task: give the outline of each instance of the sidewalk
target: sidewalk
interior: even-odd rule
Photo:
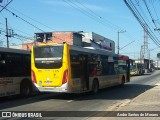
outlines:
[[[149,120],[160,120],[160,89],[160,83],[159,83],[155,85],[158,85],[149,90],[143,93],[131,100],[127,99],[122,101],[121,103],[117,103],[117,104],[106,109],[106,111],[127,111],[127,113],[131,111],[135,112],[136,111],[157,111],[155,112],[150,112],[151,114],[156,113],[159,117],[106,117],[108,118],[104,117],[94,117],[90,119],[99,120],[128,120],[128,119],[131,120],[144,120],[142,119]]]

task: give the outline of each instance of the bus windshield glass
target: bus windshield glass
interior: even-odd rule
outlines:
[[[134,72],[136,69],[136,65],[134,65],[130,67],[130,71]]]
[[[39,47],[35,47],[34,49],[35,65],[37,68],[44,69],[49,69],[60,68],[62,65],[62,58],[63,50],[63,46],[43,46]]]

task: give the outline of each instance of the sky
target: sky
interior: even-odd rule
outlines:
[[[141,47],[144,43],[144,30],[128,8],[124,2],[124,0],[13,0],[7,7],[8,11],[9,10],[16,15],[12,14],[6,10],[0,12],[0,30],[5,30],[5,17],[8,21],[8,28],[14,30],[14,34],[18,34],[18,35],[27,37],[32,38],[34,37],[34,33],[41,32],[64,31],[75,31],[94,32],[112,40],[115,42],[116,50],[117,53],[117,46],[118,32],[125,31],[125,32],[119,34],[120,48],[120,54],[127,55],[132,59],[140,59],[140,51]],[[160,52],[159,47],[148,37],[148,47],[150,51],[150,59],[156,60],[157,53]],[[159,7],[160,3],[160,0],[146,0],[148,3],[153,5],[152,10],[154,16],[159,23],[158,18],[160,16],[160,11]],[[10,37],[9,40],[10,45],[17,44],[21,44],[25,39],[17,39]],[[3,40],[3,46],[6,46],[6,41],[5,34],[1,31],[0,38],[0,45]],[[145,14],[146,19],[152,22],[149,15],[143,6],[142,7],[143,11]],[[142,2],[142,0],[137,0],[137,7],[142,5]],[[4,5],[11,0],[4,0],[0,5]],[[0,6],[0,10],[3,8]],[[157,33],[155,34],[159,37]]]

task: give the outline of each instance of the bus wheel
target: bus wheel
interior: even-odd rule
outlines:
[[[29,82],[25,80],[24,82],[23,80],[20,86],[20,93],[21,97],[29,97],[31,93],[31,86]]]
[[[123,75],[120,86],[122,86],[123,87],[125,83],[125,77]]]
[[[98,93],[99,85],[97,80],[94,80],[92,86],[92,93],[94,94]]]

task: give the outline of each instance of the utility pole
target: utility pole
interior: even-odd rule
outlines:
[[[126,30],[122,30],[124,31],[118,31],[118,35],[117,48],[117,54],[119,54],[120,47],[119,46],[119,34],[122,33],[126,32]]]
[[[149,59],[149,55],[148,42],[148,29],[146,23],[144,26],[144,43],[141,47],[141,60],[142,60],[146,59],[144,58]]]
[[[9,42],[8,29],[8,25],[7,18],[5,18],[6,24],[6,38],[7,44],[7,48],[9,48]]]
[[[150,51],[152,50],[149,50],[149,69],[151,68],[151,64],[150,55]]]
[[[141,47],[141,56],[140,54],[141,57],[140,58],[142,63],[142,60],[145,65],[145,69],[147,72],[148,67],[149,69],[149,64],[145,62],[145,57],[147,59],[151,59],[148,57],[150,57],[149,53],[150,55],[148,48],[148,27],[145,23],[144,26],[144,43]],[[149,61],[150,63],[150,60]]]
[[[148,30],[147,25],[145,25],[144,30],[144,58],[145,56],[148,60],[149,59],[148,46]]]
[[[141,45],[140,54],[140,63],[143,63],[144,57],[144,45]]]
[[[119,53],[119,30],[118,32],[118,36],[117,47],[118,52],[117,50],[118,55]]]

